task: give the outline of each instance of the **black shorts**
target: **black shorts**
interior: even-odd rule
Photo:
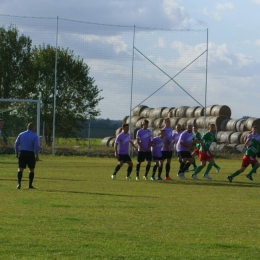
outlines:
[[[153,160],[154,162],[157,161],[162,161],[163,159],[161,155],[161,157],[153,156]]]
[[[182,159],[191,158],[192,158],[191,152],[189,151],[179,151],[178,153],[178,157]]]
[[[171,159],[172,157],[172,151],[161,151],[162,155],[162,159],[164,160],[167,159]]]
[[[137,160],[139,162],[144,162],[145,160],[148,161],[152,161],[152,155],[151,151],[146,152],[140,151],[138,151],[138,155]]]
[[[28,166],[29,169],[34,169],[35,167],[36,161],[34,152],[30,151],[20,151],[18,158],[18,162],[19,168],[23,168],[25,169],[28,164]]]
[[[124,163],[127,162],[132,162],[132,161],[129,155],[127,154],[119,154],[118,162],[119,160],[119,162],[123,161]]]

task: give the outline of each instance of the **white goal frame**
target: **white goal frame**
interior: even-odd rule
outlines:
[[[41,100],[24,99],[0,99],[0,102],[22,102],[33,103],[37,103],[37,123],[36,121],[37,127],[37,134],[39,138],[40,136],[40,112]]]

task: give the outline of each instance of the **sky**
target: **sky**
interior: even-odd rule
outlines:
[[[231,118],[238,119],[244,116],[260,117],[259,103],[260,97],[260,15],[260,0],[239,0],[233,1],[201,0],[197,1],[191,0],[72,0],[0,0],[0,17],[1,25],[13,20],[13,16],[53,18],[53,31],[48,33],[46,24],[38,25],[45,27],[44,33],[34,35],[36,44],[41,43],[51,35],[55,36],[55,18],[92,23],[91,32],[83,34],[84,29],[79,30],[73,23],[64,21],[64,27],[59,30],[70,31],[67,37],[61,37],[61,42],[70,44],[73,39],[73,48],[76,54],[84,56],[85,51],[81,41],[88,45],[89,55],[83,58],[90,64],[90,72],[96,80],[96,84],[101,88],[104,99],[100,104],[101,118],[121,119],[128,114],[130,108],[135,106],[161,86],[171,77],[177,73],[205,50],[208,55],[207,66],[205,70],[206,54],[202,55],[203,59],[193,64],[193,69],[182,72],[183,76],[178,78],[179,85],[187,87],[189,93],[200,103],[204,103],[203,92],[205,79],[207,87],[207,105],[228,105],[232,111]],[[153,107],[189,105],[194,106],[194,102],[179,96],[175,83],[171,82],[164,88],[165,104],[159,93],[151,98],[150,102],[142,104],[154,104]],[[135,70],[134,79],[138,86],[136,90],[138,94],[129,104],[131,86],[132,52],[131,46],[133,26],[144,28],[154,28],[162,30],[155,38],[150,38],[152,34],[145,30],[140,30],[136,37],[137,47],[134,51],[137,59]],[[174,30],[187,30],[203,32],[198,39],[187,43],[186,38],[177,36],[173,39],[169,36]],[[21,32],[36,31],[36,22],[32,22],[21,25]],[[117,29],[106,27],[100,30],[98,24],[105,25],[117,25]],[[148,58],[156,63],[157,67],[145,64]],[[159,67],[162,71],[163,77],[159,73]],[[105,65],[106,70],[100,69]],[[206,43],[206,37],[208,42],[208,50]],[[169,48],[165,51],[167,43]],[[157,53],[152,46],[157,48]],[[127,84],[127,90],[123,89]],[[55,42],[54,36],[51,41]],[[143,62],[139,64],[138,59]]]

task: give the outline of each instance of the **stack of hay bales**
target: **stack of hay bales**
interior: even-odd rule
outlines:
[[[197,106],[191,107],[187,106],[173,107],[163,107],[151,108],[144,105],[140,105],[134,108],[132,116],[125,116],[121,123],[123,124],[127,123],[131,125],[132,138],[135,139],[137,131],[141,128],[141,122],[146,118],[149,122],[149,128],[152,132],[154,136],[158,135],[159,131],[164,125],[163,121],[165,117],[169,117],[171,122],[171,127],[174,129],[178,123],[184,130],[187,124],[197,125],[199,133],[203,134],[207,125],[210,123],[214,123],[217,128],[216,136],[218,141],[220,141],[228,143],[228,148],[235,150],[241,151],[243,145],[247,136],[255,124],[260,130],[260,118],[236,119],[231,119],[231,109],[226,105],[215,105],[207,106],[205,110],[203,107]],[[114,137],[107,137],[102,140],[102,145],[112,146],[114,145],[115,137],[121,132],[122,128],[121,127],[116,130]],[[224,145],[218,145],[213,148],[219,151],[223,149]]]

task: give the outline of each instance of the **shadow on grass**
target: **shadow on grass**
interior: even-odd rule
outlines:
[[[98,195],[103,196],[124,197],[141,198],[147,197],[148,198],[161,198],[157,196],[144,196],[132,195],[120,194],[104,193],[96,192],[80,191],[76,191],[54,190],[39,190],[43,192],[58,193],[64,193],[81,194]]]
[[[163,181],[159,181],[157,182],[161,184],[172,185],[184,185],[184,186],[188,185],[207,186],[221,186],[240,187],[247,187],[245,188],[252,187],[260,187],[260,183],[256,183],[252,182],[253,183],[243,182],[237,182],[233,180],[233,182],[231,183],[227,180],[226,182],[222,181],[218,181],[210,180],[206,181],[201,179],[202,180],[192,180],[194,179],[188,180],[187,179],[182,181],[181,180]]]

